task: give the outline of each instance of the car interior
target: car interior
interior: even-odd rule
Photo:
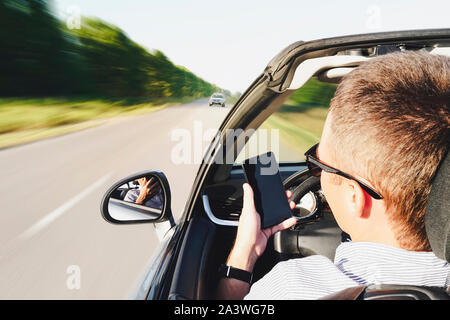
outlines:
[[[191,217],[175,267],[175,276],[168,291],[169,299],[215,299],[219,279],[217,270],[221,264],[225,262],[233,244],[242,207],[242,185],[245,181],[244,174],[239,162],[217,165],[213,170],[209,170],[200,189],[200,193],[193,205]],[[257,263],[254,270],[253,281],[259,280],[279,262],[284,260],[318,254],[326,256],[333,261],[336,247],[342,242],[351,241],[350,237],[339,228],[328,206],[321,190],[319,178],[311,176],[303,160],[297,161],[279,162],[279,170],[286,190],[291,190],[293,194],[292,200],[297,204],[293,212],[298,218],[298,224],[291,228],[277,233],[268,241],[266,250]],[[362,62],[378,55],[397,50],[417,50],[418,46],[407,46],[397,43],[391,43],[386,45],[346,48],[340,51],[336,50],[333,55],[319,53],[290,65],[295,70],[287,76],[291,79],[288,89],[259,113],[249,114],[252,118],[247,124],[246,128],[257,128],[276,111],[282,107],[289,97],[311,79],[318,82],[337,84],[344,75],[350,72]],[[433,250],[438,257],[450,262],[449,243],[449,200],[444,195],[449,195],[449,162],[448,157],[442,163],[435,178],[427,209],[427,230]],[[333,299],[449,299],[449,295],[441,288],[429,288],[406,286],[383,285],[379,286],[363,286],[347,290],[325,298]],[[449,54],[449,47],[431,46],[418,47],[429,52]],[[248,138],[242,146],[232,150],[235,154],[234,160],[247,143]],[[182,277],[187,274],[193,277]]]

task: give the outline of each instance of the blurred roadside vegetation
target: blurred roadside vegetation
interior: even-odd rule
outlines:
[[[277,112],[273,114],[263,123],[263,127],[270,129],[275,128],[279,129],[280,137],[284,144],[290,148],[290,152],[283,154],[284,157],[288,156],[290,158],[279,159],[282,161],[299,161],[304,159],[303,154],[313,145],[319,142],[329,107],[330,102],[338,85],[332,83],[322,82],[312,77],[303,87],[294,92],[281,108]]]
[[[47,0],[1,0],[0,5],[0,20],[2,24],[0,35],[2,46],[0,53],[0,96],[42,96],[89,95],[107,97],[205,97],[220,89],[198,77],[186,69],[175,65],[160,51],[150,52],[134,42],[118,27],[95,18],[82,17],[80,29],[69,30],[63,21],[58,20],[49,10]]]
[[[195,98],[190,97],[178,98],[159,98],[151,99],[133,98],[121,99],[117,98],[103,99],[88,97],[53,97],[49,98],[0,98],[0,148],[34,141],[45,138],[68,133],[95,126],[120,117],[138,115],[153,112],[172,105],[192,102]]]
[[[224,92],[228,97],[232,94],[200,78],[185,68],[174,64],[160,51],[149,51],[133,41],[119,28],[96,18],[82,17],[80,29],[68,29],[66,23],[56,18],[50,10],[48,0],[0,0],[0,7],[0,135],[25,130],[49,128],[128,113],[135,114],[137,109],[147,112],[154,111],[153,107],[185,102],[208,96],[215,92]]]
[[[332,83],[322,82],[315,78],[311,78],[299,89],[294,92],[277,111],[268,117],[257,130],[268,130],[269,138],[266,134],[254,134],[250,140],[240,152],[235,162],[240,164],[245,158],[252,157],[267,151],[272,151],[276,153],[277,160],[281,162],[297,162],[304,161],[304,154],[310,147],[319,142],[322,134],[323,126],[325,122],[329,107],[330,102],[338,85]],[[273,129],[278,130],[279,138],[277,147],[273,146],[271,132]],[[268,139],[266,146],[257,139]]]

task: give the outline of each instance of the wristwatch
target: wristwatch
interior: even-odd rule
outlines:
[[[246,282],[249,284],[253,283],[252,282],[253,274],[250,272],[222,264],[219,269],[219,275],[222,277],[227,278],[231,278],[239,280]]]

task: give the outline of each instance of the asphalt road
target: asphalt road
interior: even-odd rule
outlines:
[[[180,217],[198,168],[198,145],[191,154],[189,163],[176,163],[179,159],[174,158],[174,148],[180,147],[180,141],[173,138],[187,133],[193,144],[202,140],[197,134],[219,127],[230,108],[208,107],[206,99],[189,104],[170,107],[147,115],[114,120],[101,126],[70,134],[0,151],[0,299],[117,299],[132,298],[129,294],[133,291],[158,244],[152,225],[112,225],[102,220],[99,210],[101,198],[108,187],[118,180],[130,174],[144,170],[157,169],[165,173],[171,186],[172,208],[176,219]],[[202,147],[209,145],[205,139]]]

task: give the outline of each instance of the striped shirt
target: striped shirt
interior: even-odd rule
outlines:
[[[316,255],[280,262],[267,274],[261,279],[253,284],[245,299],[316,299],[355,286],[373,284],[392,284],[425,286],[448,287],[450,283],[450,264],[438,258],[431,252],[415,252],[380,244],[368,242],[346,242],[339,245],[336,251],[334,262],[323,256]]]

